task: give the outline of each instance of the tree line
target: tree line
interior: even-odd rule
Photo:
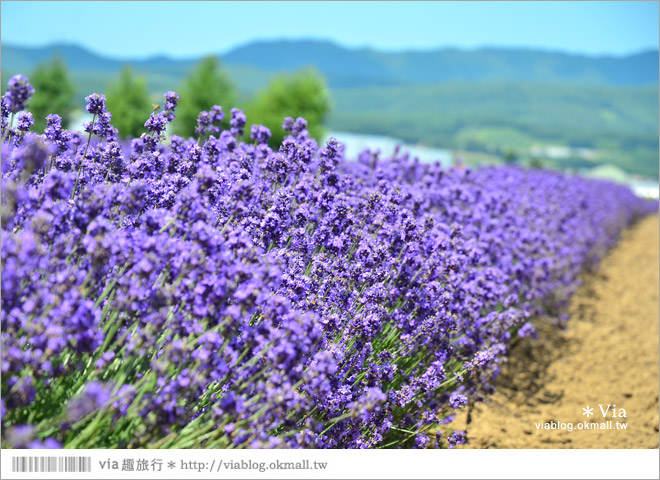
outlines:
[[[236,87],[221,67],[218,57],[210,56],[201,60],[176,89],[180,96],[175,119],[172,124],[173,133],[186,138],[194,135],[198,114],[204,110],[209,110],[215,105],[221,105],[227,112],[234,106],[244,109],[250,124],[261,124],[268,127],[272,134],[270,144],[280,145],[285,133],[281,126],[284,116],[303,117],[308,121],[310,135],[319,140],[323,134],[323,124],[330,110],[330,99],[325,80],[312,68],[274,77],[266,87],[251,98],[239,105]],[[112,122],[122,138],[139,137],[145,130],[144,123],[156,106],[152,102],[145,77],[136,74],[130,66],[124,66],[114,84],[110,85],[106,93],[108,110],[113,114]],[[46,125],[45,117],[51,113],[58,113],[63,119],[64,125],[68,124],[75,109],[74,97],[75,87],[61,58],[53,58],[47,63],[39,65],[30,77],[35,92],[29,107],[35,118],[35,131],[43,131]]]

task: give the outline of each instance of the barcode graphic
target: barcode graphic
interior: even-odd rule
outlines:
[[[56,457],[34,456],[22,456],[18,457],[12,457],[12,472],[25,472],[29,473],[34,472],[91,472],[91,457]]]

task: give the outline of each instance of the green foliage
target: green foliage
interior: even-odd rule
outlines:
[[[282,128],[283,118],[288,117],[304,117],[307,121],[310,135],[318,140],[323,136],[323,125],[330,110],[329,94],[324,79],[314,70],[310,69],[290,74],[286,74],[275,77],[257,96],[253,103],[247,108],[247,117],[249,124],[261,124],[266,126],[271,130],[272,136],[270,142],[271,146],[280,145],[286,133]],[[245,134],[250,134],[248,128]]]
[[[432,85],[335,89],[332,93],[335,107],[328,121],[328,127],[337,130],[390,136],[411,143],[422,143],[439,148],[465,150],[502,156],[511,147],[521,156],[535,144],[561,145],[597,149],[600,161],[614,164],[628,172],[658,178],[658,87],[620,87],[589,85],[540,85],[528,83],[449,83]],[[566,158],[556,160],[557,168],[579,168],[595,165],[584,159]],[[551,165],[550,159],[543,158],[544,165]]]
[[[45,117],[55,112],[63,119],[62,124],[66,127],[70,121],[73,108],[73,102],[75,87],[69,77],[64,61],[58,57],[54,57],[50,62],[38,66],[29,78],[35,89],[35,93],[28,104],[28,109],[32,112],[35,122],[32,131],[43,132],[46,126]]]
[[[543,168],[543,163],[541,159],[537,157],[532,157],[529,161],[529,166],[530,168],[541,169]]]
[[[518,155],[515,150],[511,149],[507,149],[503,155],[503,159],[505,163],[511,164],[516,162],[518,158]]]
[[[109,88],[107,96],[107,107],[112,115],[112,124],[118,129],[120,138],[139,137],[145,130],[144,125],[153,107],[150,102],[146,79],[142,77],[137,77],[129,66],[122,68],[119,79]]]
[[[204,110],[208,111],[215,105],[221,105],[225,113],[223,128],[228,128],[229,113],[232,107],[236,106],[237,95],[234,86],[227,75],[221,70],[219,60],[215,57],[206,57],[198,65],[195,70],[187,76],[179,92],[180,100],[176,112],[176,117],[173,123],[174,132],[185,138],[195,135],[195,129],[197,118],[200,112]]]

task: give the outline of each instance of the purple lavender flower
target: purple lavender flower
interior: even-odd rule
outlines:
[[[107,352],[103,353],[99,359],[95,362],[95,366],[98,368],[102,368],[105,366],[114,359],[115,355],[115,353],[111,351],[112,352]]]
[[[217,105],[214,105],[211,109],[209,115],[210,113],[211,121],[212,123],[216,124],[220,122],[224,119],[224,113],[222,107]],[[220,133],[218,132],[216,131],[216,133]]]
[[[296,137],[300,135],[307,130],[307,122],[304,118],[300,117],[298,117],[293,124],[292,127],[291,131],[293,136]]]
[[[458,409],[466,405],[467,405],[468,401],[467,397],[457,392],[452,392],[449,399],[449,405],[454,409]]]
[[[460,445],[465,444],[467,440],[465,432],[461,431],[454,431],[448,436],[447,440],[449,448],[453,448]]]
[[[104,94],[93,93],[95,94],[87,96],[85,100],[87,104],[85,109],[89,113],[96,115],[100,115],[106,112],[106,98]]]
[[[240,110],[236,108],[232,108],[231,111],[230,128],[231,126],[231,134],[236,137],[239,137],[243,135],[243,129],[246,124],[246,117],[244,113]]]
[[[176,108],[178,101],[180,97],[179,96],[176,92],[172,91],[167,91],[164,96],[165,98],[165,102],[164,109],[167,111],[174,111]]]
[[[5,132],[9,125],[9,116],[11,112],[10,107],[9,101],[4,94],[0,99],[1,111],[1,134],[4,138]]]
[[[250,138],[258,144],[266,144],[271,136],[270,130],[266,127],[262,125],[252,125]]]
[[[199,135],[205,135],[208,131],[212,123],[212,118],[207,111],[202,111],[198,116],[197,121],[197,125],[195,129],[195,133]]]
[[[110,141],[116,141],[118,132],[116,128],[111,125],[110,123],[112,116],[110,112],[105,112],[100,114],[95,125],[93,132],[94,133],[101,138],[105,138]]]
[[[27,448],[32,449],[61,449],[62,445],[56,440],[52,438],[47,438],[42,441],[37,440],[31,441],[33,442],[28,443]]]
[[[163,113],[152,113],[144,125],[150,133],[159,136],[164,132],[168,122],[168,120]]]
[[[62,119],[59,115],[55,114],[51,114],[46,117],[47,126],[44,131],[44,135],[50,140],[54,142],[61,138],[62,130],[62,124],[61,126]]]
[[[49,155],[53,153],[53,147],[43,141],[33,133],[28,133],[25,137],[25,141],[17,148],[13,152],[12,158],[14,166],[24,175],[30,175],[35,172],[42,170],[46,164]]]
[[[32,425],[17,425],[10,428],[7,433],[7,439],[10,445],[14,448],[29,448],[28,445],[33,441],[36,431],[35,427]]]
[[[531,337],[529,336],[536,338],[537,336],[537,330],[535,326],[529,322],[526,322],[518,331],[518,336],[523,338],[526,337]]]
[[[350,405],[356,416],[358,416],[365,422],[369,422],[381,411],[383,404],[387,397],[379,387],[371,387],[366,389],[365,393]]]
[[[22,132],[27,132],[34,123],[34,120],[31,113],[27,112],[20,112],[17,117],[17,129]]]
[[[283,129],[288,132],[292,132],[294,125],[294,119],[291,117],[285,117],[282,126]]]
[[[82,394],[72,400],[68,407],[67,416],[70,422],[75,422],[106,405],[110,398],[110,389],[105,385],[99,382],[92,382],[87,384],[85,389]]]
[[[415,448],[422,449],[426,448],[428,444],[429,440],[429,438],[425,435],[417,435],[415,438]]]
[[[22,75],[15,75],[8,81],[8,88],[5,94],[6,107],[10,113],[17,113],[20,111],[25,109],[27,103],[33,94],[34,90],[33,86],[29,83],[28,78]]]

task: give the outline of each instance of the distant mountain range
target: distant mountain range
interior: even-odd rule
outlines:
[[[317,41],[272,41],[253,43],[233,50],[223,57],[227,64],[253,65],[272,70],[290,70],[313,64],[328,77],[331,85],[348,87],[372,85],[393,84],[400,85],[466,81],[470,82],[503,81],[556,83],[589,83],[615,85],[641,85],[658,83],[658,51],[650,51],[623,57],[594,57],[524,49],[502,49],[488,48],[473,50],[446,48],[427,51],[411,51],[392,53],[368,49],[348,49],[329,42]]]
[[[646,85],[659,84],[659,55],[657,50],[617,57],[605,56],[598,57],[525,49],[506,49],[486,48],[474,50],[463,50],[448,48],[425,51],[411,51],[395,53],[366,49],[349,49],[327,41],[298,40],[294,41],[260,41],[236,48],[221,56],[226,68],[238,76],[239,84],[245,92],[259,86],[243,77],[259,74],[267,79],[277,72],[294,70],[313,65],[326,77],[331,87],[342,88],[373,86],[396,86],[453,82],[522,82],[612,85]],[[73,71],[115,72],[125,63],[131,63],[137,71],[158,75],[181,77],[194,66],[198,59],[178,60],[160,56],[143,60],[111,59],[74,45],[53,45],[35,48],[2,44],[2,72],[32,71],[36,65],[58,53]]]
[[[659,82],[659,51],[655,50],[623,56],[591,56],[534,50],[485,48],[476,50],[442,49],[393,53],[366,49],[347,49],[329,41],[258,41],[236,48],[221,56],[223,66],[239,90],[239,106],[276,75],[312,65],[327,79],[334,107],[326,125],[334,130],[393,136],[409,143],[484,153],[495,158],[513,150],[521,157],[529,156],[537,145],[560,145],[592,149],[595,153],[593,158],[545,159],[559,168],[587,168],[598,163],[610,163],[631,173],[658,178]],[[92,92],[104,92],[117,77],[121,66],[127,64],[146,77],[149,90],[156,96],[179,87],[185,75],[194,68],[199,58],[179,60],[160,56],[142,60],[106,58],[78,46],[60,45],[32,48],[3,44],[0,51],[3,89],[10,76],[17,73],[30,74],[38,64],[58,55],[65,61],[76,86],[80,105],[84,96]]]

